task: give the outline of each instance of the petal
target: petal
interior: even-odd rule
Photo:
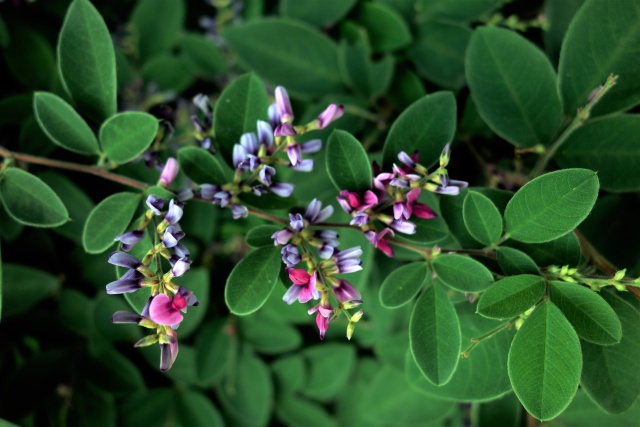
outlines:
[[[293,285],[289,287],[289,288],[283,297],[283,301],[290,305],[295,301],[299,298],[298,297],[302,291],[303,288],[301,286]]]
[[[152,321],[161,325],[172,325],[180,323],[183,319],[183,317],[177,309],[173,307],[171,299],[166,294],[159,294],[153,298],[149,307],[149,314]]]

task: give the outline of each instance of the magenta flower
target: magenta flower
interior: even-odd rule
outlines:
[[[420,194],[420,188],[415,188],[407,193],[407,201],[406,206],[409,213],[423,219],[432,219],[437,217],[436,213],[428,206],[426,204],[418,203],[417,200]]]
[[[305,303],[313,299],[319,299],[320,297],[319,291],[316,288],[316,275],[315,271],[311,276],[306,270],[288,267],[285,269],[293,283],[293,284],[287,291],[283,297],[283,300],[288,304],[292,304],[297,299],[300,303]]]
[[[328,299],[323,298],[323,301],[308,311],[308,314],[316,313],[316,323],[318,327],[320,335],[320,339],[323,339],[328,328],[330,320],[333,313],[333,309]]]
[[[338,285],[333,287],[333,292],[337,300],[342,303],[349,301],[357,301],[361,300],[361,295],[359,291],[349,282],[343,279],[338,280]]]
[[[329,125],[332,122],[340,118],[344,113],[344,107],[341,105],[339,106],[335,104],[330,104],[317,118],[317,125],[318,129],[323,129]]]
[[[149,318],[154,322],[160,325],[167,325],[169,326],[178,324],[183,321],[183,317],[180,313],[180,310],[186,307],[186,299],[182,297],[171,299],[167,294],[159,294],[153,297],[149,306]]]
[[[380,250],[384,253],[389,257],[395,256],[393,250],[384,236],[387,234],[394,236],[394,232],[390,228],[386,228],[381,231],[377,233],[372,230],[365,232],[365,236],[370,243],[376,248]]]
[[[277,109],[279,117],[282,122],[291,122],[294,118],[289,96],[285,88],[281,86],[277,86],[275,90],[275,96]]]

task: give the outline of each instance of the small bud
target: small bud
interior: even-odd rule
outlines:
[[[288,93],[284,87],[278,86],[275,90],[275,94],[276,104],[278,111],[280,119],[283,123],[292,121],[294,117]]]
[[[440,156],[440,166],[445,168],[448,164],[450,159],[450,147],[451,143],[447,143],[443,149],[443,150]]]
[[[615,273],[614,278],[613,278],[615,282],[622,280],[625,276],[626,272],[626,268]]]
[[[361,319],[364,313],[363,314],[363,310],[359,310],[359,311],[352,315],[351,318],[350,322],[356,323]]]
[[[171,185],[176,177],[178,173],[179,169],[179,165],[176,159],[172,157],[170,157],[165,165],[159,180],[158,185],[162,187],[167,187]]]
[[[349,322],[347,327],[346,334],[346,335],[349,341],[350,340],[352,336],[355,329],[355,323],[351,322]]]
[[[154,344],[158,342],[158,335],[150,335],[141,339],[133,345],[135,346],[133,347],[143,347],[148,346]]]

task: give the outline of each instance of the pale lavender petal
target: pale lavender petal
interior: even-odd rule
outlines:
[[[119,266],[136,270],[142,263],[139,259],[129,254],[122,252],[117,251],[112,253],[108,259],[108,263]]]
[[[269,188],[272,192],[281,197],[290,197],[295,187],[291,184],[285,183],[274,183],[276,184],[272,184]]]
[[[303,289],[303,287],[298,285],[293,284],[295,285],[290,286],[286,293],[285,293],[283,297],[283,301],[290,305],[295,301],[297,300],[299,296]]]

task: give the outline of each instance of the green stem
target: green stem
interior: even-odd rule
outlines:
[[[79,164],[51,159],[20,153],[12,152],[0,146],[0,156],[7,158],[12,158],[19,161],[32,164],[37,164],[51,167],[59,169],[69,170],[79,172],[90,174],[131,187],[143,190],[149,187],[149,185],[140,181],[110,172],[104,170],[98,167]]]
[[[468,357],[470,351],[474,348],[481,342],[495,335],[504,329],[510,327],[511,324],[517,320],[517,317],[516,317],[500,325],[492,330],[477,338],[472,338],[472,344],[460,355],[464,358]]]
[[[548,163],[558,150],[575,130],[584,124],[589,117],[592,109],[615,84],[618,76],[611,74],[603,86],[599,90],[592,99],[588,101],[584,108],[579,108],[575,117],[568,126],[553,143],[546,152],[538,160],[530,174],[530,178],[534,178],[543,173]]]

